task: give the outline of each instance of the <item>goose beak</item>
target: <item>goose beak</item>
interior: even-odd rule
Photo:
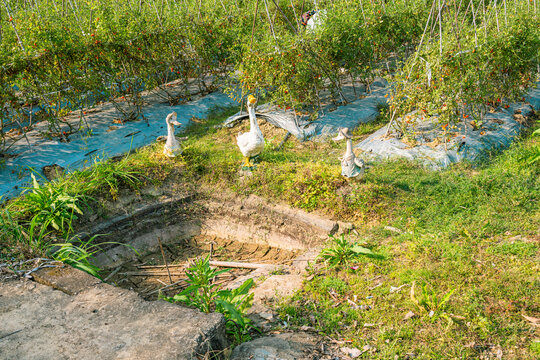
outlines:
[[[335,137],[331,139],[336,142],[342,140],[346,138],[345,134],[343,132],[343,128],[339,128],[338,133],[339,134]]]
[[[257,100],[253,95],[249,95],[248,98],[248,103],[253,105],[256,104]]]

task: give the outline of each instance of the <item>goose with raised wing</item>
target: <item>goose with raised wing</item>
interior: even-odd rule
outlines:
[[[257,156],[263,151],[265,142],[263,135],[258,125],[255,113],[255,109],[257,101],[255,97],[249,94],[247,102],[247,105],[250,122],[250,130],[246,133],[240,133],[237,137],[237,144],[244,157],[244,163],[243,165],[244,169],[252,169],[254,166],[251,161],[253,157]]]
[[[338,141],[346,139],[347,143],[346,151],[342,158],[340,159],[341,163],[342,169],[341,175],[350,178],[355,177],[361,175],[365,172],[365,164],[363,160],[356,157],[352,149],[352,136],[348,134],[348,128],[340,128],[337,136],[331,140]]]

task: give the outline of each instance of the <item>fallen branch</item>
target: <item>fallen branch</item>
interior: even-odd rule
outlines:
[[[145,295],[148,295],[146,296],[152,295],[159,292],[180,284],[183,283],[187,283],[187,280],[189,279],[183,279],[174,283],[163,287],[153,291]]]
[[[149,277],[158,276],[166,276],[170,275],[166,272],[142,272],[130,271],[132,272],[127,272],[119,273],[119,275],[130,276],[145,276]],[[171,276],[183,276],[186,274],[184,273],[170,273]]]
[[[121,270],[121,266],[118,267],[107,276],[103,281],[104,282],[106,282],[119,272]]]
[[[142,269],[162,269],[168,267],[165,265],[136,265],[137,268]],[[185,267],[185,264],[168,264],[169,269],[170,268],[175,267]]]
[[[209,264],[214,266],[232,268],[256,269],[268,267],[272,267],[275,265],[267,264],[247,263],[237,262],[215,261],[210,261]]]

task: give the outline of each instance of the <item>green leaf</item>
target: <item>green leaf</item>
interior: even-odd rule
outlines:
[[[374,255],[374,254],[370,249],[363,247],[359,245],[354,245],[351,249],[354,253],[359,254],[365,254]]]
[[[40,187],[40,186],[34,174],[32,172],[31,175],[33,184],[33,188],[35,189],[39,189]]]

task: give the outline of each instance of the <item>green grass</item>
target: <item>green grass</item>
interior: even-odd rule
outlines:
[[[236,136],[246,125],[231,129],[220,129],[213,127],[236,109],[230,109],[222,113],[217,112],[204,123],[193,125],[185,131],[188,136],[182,156],[170,159],[161,155],[162,144],[151,145],[122,160],[122,173],[134,173],[140,183],[130,183],[129,178],[118,182],[116,190],[111,192],[109,182],[102,180],[88,192],[98,204],[103,198],[112,198],[123,187],[140,187],[146,184],[169,187],[173,192],[187,189],[203,192],[207,189],[228,189],[240,195],[256,195],[342,220],[355,222],[359,234],[350,238],[380,256],[358,256],[352,265],[339,268],[322,267],[316,270],[301,292],[280,304],[277,311],[294,327],[312,326],[319,332],[340,340],[352,340],[352,346],[373,345],[378,351],[364,354],[365,359],[403,359],[415,353],[417,359],[476,359],[496,353],[501,347],[504,359],[531,359],[539,357],[539,346],[535,339],[534,328],[521,315],[540,317],[539,243],[540,215],[540,163],[530,163],[529,154],[539,147],[540,137],[528,135],[504,152],[492,156],[482,165],[460,164],[439,172],[432,172],[417,164],[405,161],[372,162],[362,181],[348,181],[341,177],[338,158],[344,151],[344,144],[288,141],[280,151],[274,150],[285,134],[263,125],[267,146],[252,176],[240,176],[242,158],[236,146]],[[27,255],[14,243],[1,249],[3,256],[23,257]],[[382,125],[364,125],[355,131],[356,137],[372,132]],[[71,189],[78,188],[86,177],[80,174],[69,179]],[[402,233],[386,230],[387,225],[399,229]],[[404,321],[409,310],[417,315]],[[400,291],[390,292],[391,287],[403,286]],[[416,289],[411,296],[413,281]]]
[[[0,216],[0,259],[20,259],[50,255],[50,245],[61,241],[69,243],[71,235],[75,232],[73,226],[85,212],[91,211],[92,205],[99,205],[100,200],[93,197],[117,199],[119,188],[129,188],[135,190],[144,183],[149,181],[137,168],[138,162],[131,163],[129,156],[116,161],[111,160],[98,162],[91,167],[64,175],[48,182],[43,178],[37,178],[33,175],[33,185],[25,190],[22,195],[4,204]],[[145,166],[153,165],[151,160],[146,160]]]

